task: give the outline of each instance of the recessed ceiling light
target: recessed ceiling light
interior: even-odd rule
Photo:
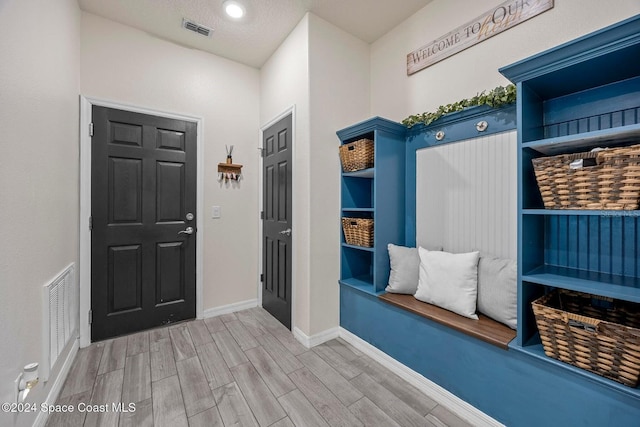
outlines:
[[[235,1],[231,0],[228,0],[223,3],[223,7],[225,11],[228,16],[235,19],[239,19],[244,16],[246,11],[243,5]]]

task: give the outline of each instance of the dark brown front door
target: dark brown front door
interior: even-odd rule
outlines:
[[[262,306],[289,329],[291,329],[291,276],[292,240],[291,236],[292,214],[292,131],[292,120],[290,114],[267,129],[263,134],[263,148],[264,152],[263,175],[263,271]]]
[[[92,341],[99,340],[195,317],[196,199],[196,123],[189,122],[94,106],[92,110],[94,133],[92,140],[92,238],[91,270]]]

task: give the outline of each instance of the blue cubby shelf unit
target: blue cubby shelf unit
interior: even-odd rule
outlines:
[[[349,185],[349,174],[342,174],[342,213],[370,214],[377,222],[375,231],[381,230],[382,208],[394,211],[392,229],[404,228],[404,234],[394,230],[395,243],[415,246],[416,150],[479,136],[474,129],[478,120],[486,120],[492,133],[518,129],[518,335],[505,350],[381,301],[376,297],[384,290],[389,270],[386,244],[376,239],[373,247],[365,250],[341,244],[342,264],[340,284],[340,326],[507,426],[640,426],[640,391],[546,356],[541,345],[530,302],[554,288],[571,289],[640,303],[640,211],[544,210],[531,165],[532,158],[569,152],[586,151],[597,146],[620,146],[640,142],[640,44],[640,15],[626,20],[500,69],[518,88],[517,106],[495,110],[479,106],[446,116],[430,125],[402,130],[399,124],[377,118],[353,126],[337,133],[344,144],[365,134],[376,136],[371,124],[380,121],[404,152],[404,162],[386,170],[379,162],[373,170],[361,173],[369,182]],[[394,189],[404,188],[404,196],[386,199],[377,184],[389,180]],[[355,188],[370,196],[352,201],[349,191]],[[437,141],[434,134],[444,129],[445,140]],[[404,174],[399,181],[391,172]]]
[[[531,163],[532,159],[552,155],[587,151],[596,147],[618,147],[640,143],[640,60],[640,15],[503,68],[499,71],[518,86],[518,213],[519,315],[518,338],[511,348],[537,357],[543,354],[531,306],[531,301],[555,288],[567,289],[640,303],[640,234],[639,211],[548,210],[544,208]],[[638,389],[628,389],[629,394],[640,397]],[[602,378],[601,383],[613,386],[613,382]]]
[[[374,167],[354,172],[343,172],[341,180],[341,217],[374,218],[374,244],[372,248],[349,245],[345,242],[342,231],[340,283],[366,293],[376,295],[383,293],[389,276],[389,259],[387,249],[387,243],[404,244],[404,176],[405,156],[404,141],[405,127],[389,120],[377,117],[336,132],[342,145],[364,138],[374,140]]]

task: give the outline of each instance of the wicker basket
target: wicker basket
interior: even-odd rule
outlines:
[[[354,218],[342,217],[342,225],[345,237],[346,244],[367,247],[373,247],[374,225],[374,219],[358,218]]]
[[[538,158],[532,160],[536,177],[543,201],[546,209],[583,209],[634,210],[638,209],[640,196],[640,144],[626,147],[608,149],[594,153],[589,152]],[[569,164],[577,159],[583,159],[585,166],[579,169],[570,169]],[[586,166],[590,161],[594,166]]]
[[[566,290],[556,290],[534,301],[532,305],[541,339],[546,355],[614,380],[631,387],[637,387],[640,374],[640,304],[617,300]]]
[[[339,151],[341,161],[344,172],[352,172],[373,167],[374,165],[374,144],[372,140],[368,139],[361,139],[353,142],[341,145]]]

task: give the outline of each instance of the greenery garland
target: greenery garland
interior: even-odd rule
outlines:
[[[498,108],[504,105],[510,104],[516,102],[516,89],[515,85],[511,84],[505,87],[499,86],[489,92],[484,91],[469,99],[464,99],[454,103],[441,106],[434,112],[427,112],[420,114],[409,116],[401,122],[409,128],[417,124],[423,124],[427,126],[438,119],[447,114],[463,110],[468,107],[487,105],[493,108]]]

